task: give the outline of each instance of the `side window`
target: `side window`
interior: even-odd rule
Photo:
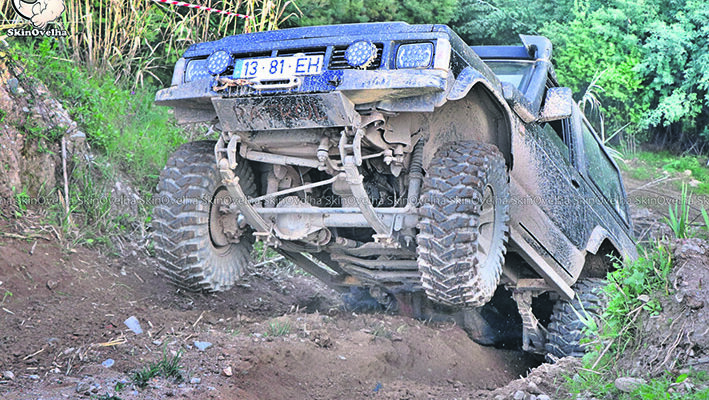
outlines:
[[[627,217],[623,201],[622,191],[619,173],[609,157],[602,148],[602,145],[594,135],[587,125],[586,121],[583,121],[583,139],[585,158],[585,166],[590,178],[599,189],[607,200],[617,211],[622,218],[627,221]]]
[[[570,161],[570,154],[569,149],[568,142],[566,138],[565,130],[568,123],[566,119],[544,123],[543,128],[547,135],[564,157],[565,159]]]

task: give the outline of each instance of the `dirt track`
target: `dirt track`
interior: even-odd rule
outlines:
[[[84,248],[69,253],[54,243],[38,238],[33,254],[29,254],[36,240],[22,240],[6,236],[0,238],[0,294],[8,293],[0,310],[0,372],[11,371],[15,379],[0,378],[0,399],[57,399],[81,397],[76,386],[95,397],[114,393],[122,399],[153,398],[172,396],[193,399],[346,399],[371,397],[391,399],[418,398],[483,398],[491,390],[515,379],[537,363],[522,352],[482,347],[469,340],[464,332],[452,324],[432,324],[382,313],[358,315],[341,309],[340,297],[312,278],[294,273],[283,267],[263,266],[233,291],[211,296],[180,293],[155,274],[154,259],[137,251],[127,258],[109,258]],[[131,373],[162,357],[163,348],[170,355],[182,350],[184,383],[154,378],[146,389],[138,390],[128,385],[116,394],[115,383],[129,381]],[[136,336],[122,322],[132,315],[138,318],[145,333]],[[279,336],[266,335],[270,325],[290,327],[288,335]],[[204,352],[195,348],[194,340],[213,343]],[[109,358],[116,362],[108,369],[101,364]]]
[[[522,352],[482,347],[469,340],[463,331],[452,324],[432,324],[382,313],[358,314],[343,310],[339,296],[311,277],[282,266],[267,264],[255,270],[244,282],[228,292],[212,296],[180,292],[156,274],[155,260],[138,247],[126,257],[111,258],[89,249],[64,250],[56,242],[37,237],[37,228],[20,231],[6,224],[0,228],[0,399],[60,399],[71,398],[136,399],[171,397],[194,399],[356,399],[360,398],[409,399],[507,398],[533,381],[553,397],[560,387],[556,384],[574,363],[568,360],[561,369],[546,365],[526,380],[518,380],[499,390],[492,391],[527,373],[538,361]],[[183,382],[155,378],[142,390],[129,384],[118,393],[115,388],[118,382],[129,382],[132,373],[162,358],[164,350],[169,357],[181,350]],[[662,208],[633,210],[637,235],[646,239],[660,233]],[[631,201],[653,189],[628,179]],[[145,333],[136,336],[122,322],[132,315],[138,318]],[[270,325],[289,327],[287,335],[268,335]],[[662,191],[669,196],[679,196],[674,186],[663,185]],[[195,347],[195,340],[212,343],[204,352]],[[101,365],[110,358],[115,362],[109,369]],[[4,371],[11,371],[15,378],[3,377]]]

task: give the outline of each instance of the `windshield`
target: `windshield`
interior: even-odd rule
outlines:
[[[534,67],[534,62],[514,61],[485,60],[485,62],[502,82],[507,82],[517,87],[520,91],[524,93],[532,71]]]

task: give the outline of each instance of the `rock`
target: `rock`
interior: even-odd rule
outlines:
[[[704,307],[704,301],[693,296],[686,296],[685,299],[686,299],[686,303],[689,308],[694,310],[698,310]]]
[[[40,379],[39,375],[36,375],[32,374],[34,375],[30,375],[27,377],[31,380],[38,380]]]
[[[530,381],[531,382],[528,382],[527,390],[526,391],[532,394],[537,395],[542,393],[541,391],[535,383]]]
[[[83,380],[78,382],[76,388],[76,392],[80,394],[84,394],[90,392],[91,388],[91,383],[85,380]]]
[[[110,359],[108,359],[101,363],[104,367],[109,368],[113,366],[114,364],[114,360],[109,358]]]
[[[677,251],[680,254],[685,254],[689,252],[693,252],[701,255],[705,253],[704,249],[702,247],[702,243],[701,239],[695,238],[691,238],[681,241]]]
[[[192,379],[191,377],[190,384],[200,384],[201,382],[201,378],[196,377],[193,377]]]
[[[3,372],[3,378],[9,380],[14,380],[15,376],[13,372],[8,370]]]
[[[200,350],[200,351],[204,351],[208,348],[212,346],[212,344],[211,342],[201,341],[194,341],[194,346]]]
[[[46,284],[47,288],[51,290],[55,289],[57,287],[58,283],[57,281],[52,280],[48,280]]]
[[[16,95],[19,94],[19,81],[18,79],[13,77],[7,80],[7,84],[9,89],[11,93]]]
[[[537,396],[537,400],[551,400],[549,396],[545,394],[541,394]]]
[[[505,400],[505,396],[503,395],[496,395],[494,399],[495,400]]]
[[[129,184],[129,179],[121,174],[119,173],[114,178],[114,184],[111,190],[111,207],[110,212],[114,215],[118,216],[127,215],[133,217],[138,217],[138,205],[142,201],[136,189]]]
[[[132,331],[136,334],[141,334],[144,332],[143,331],[138,320],[135,316],[130,317],[124,321],[124,324]]]
[[[513,399],[516,400],[523,400],[525,397],[526,393],[518,389],[513,395]]]
[[[231,366],[227,366],[229,367],[224,368],[222,372],[223,372],[225,376],[230,377],[234,374],[233,373]]]
[[[628,393],[632,392],[641,386],[647,383],[645,380],[640,378],[626,377],[621,377],[616,379],[614,383],[616,388],[621,391]]]

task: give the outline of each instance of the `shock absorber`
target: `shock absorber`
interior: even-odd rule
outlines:
[[[423,177],[423,155],[424,141],[423,139],[419,139],[414,148],[412,155],[410,166],[409,180],[408,199],[409,203],[413,202],[414,206],[418,204],[418,198],[420,193],[420,189]]]

